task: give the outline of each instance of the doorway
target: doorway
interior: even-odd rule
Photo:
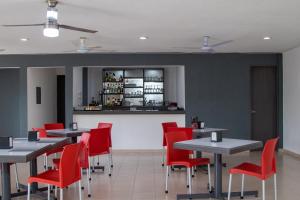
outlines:
[[[65,75],[57,75],[57,122],[65,124]]]
[[[271,67],[265,66],[267,67],[254,66],[256,67],[251,67],[251,139],[254,140],[263,141],[264,144],[268,139],[273,138],[278,136],[277,129],[277,100],[276,77],[276,67]]]

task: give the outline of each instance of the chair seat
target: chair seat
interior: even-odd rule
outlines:
[[[250,176],[254,176],[260,179],[262,179],[262,174],[261,167],[255,164],[249,163],[246,162],[239,165],[230,169],[229,172],[231,174],[245,174]]]
[[[95,153],[93,152],[89,153],[89,155],[90,157],[95,156],[101,155],[110,154],[109,150],[105,151],[104,151],[100,153]]]
[[[190,159],[182,161],[174,161],[168,164],[171,165],[181,165],[186,167],[189,168],[196,166],[206,165],[210,164],[210,159],[208,158],[198,158],[194,159]]]
[[[30,184],[35,182],[47,184],[53,185],[59,187],[63,187],[60,184],[59,175],[59,171],[57,170],[48,170],[44,172],[40,174],[39,174],[36,176],[29,177],[28,182]]]

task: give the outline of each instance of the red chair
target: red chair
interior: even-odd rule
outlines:
[[[76,182],[78,182],[79,188],[79,199],[81,200],[81,176],[79,162],[78,162],[81,145],[80,143],[76,144],[72,144],[65,146],[61,157],[61,162],[60,162],[58,170],[48,170],[35,176],[29,177],[28,181],[27,200],[30,200],[30,192],[31,184],[34,183],[38,183],[47,184],[48,186],[48,199],[50,199],[50,185],[61,188],[60,189],[60,200],[63,200],[63,188],[64,188]]]
[[[50,155],[59,153],[63,151],[63,147],[58,147],[60,148],[52,149],[48,151],[44,154],[44,169],[47,170],[48,168],[48,156]],[[36,131],[39,133],[39,138],[53,138],[52,136],[48,136],[46,130],[43,128],[34,128],[31,130]]]
[[[163,145],[162,152],[163,155],[162,160],[162,166],[164,166],[165,160],[165,149],[167,145],[166,139],[165,137],[165,133],[166,133],[168,128],[171,127],[178,127],[177,123],[175,122],[164,122],[163,124],[162,122],[163,134],[163,143],[162,147]]]
[[[88,133],[83,133],[80,140],[81,148],[79,157],[79,161],[81,170],[81,176],[83,176],[82,170],[86,168],[87,174],[86,178],[87,176],[88,193],[88,197],[91,197],[91,192],[89,176],[90,176],[90,168],[88,156],[88,151],[90,139],[90,134]],[[53,159],[53,163],[56,169],[59,169],[60,161],[60,159]],[[81,188],[84,189],[84,187]]]
[[[47,130],[63,129],[64,129],[64,124],[62,123],[46,123],[48,124],[44,124],[44,128]]]
[[[89,160],[90,166],[92,166],[91,164],[92,158],[96,156],[108,154],[108,157],[109,166],[111,166],[111,162],[110,157],[111,157],[110,146],[110,128],[99,128],[97,129],[91,129],[90,134],[89,153]],[[111,167],[108,167],[109,171],[109,176],[111,176]],[[90,179],[92,178],[90,177],[89,177]]]
[[[191,169],[196,166],[208,165],[208,181],[209,191],[211,191],[211,186],[210,165],[210,160],[207,158],[190,158],[190,152],[189,150],[185,150],[175,149],[173,147],[174,143],[182,141],[189,140],[189,133],[186,132],[188,131],[181,130],[177,130],[175,131],[167,131],[165,135],[167,143],[167,159],[166,166],[167,164],[166,175],[166,179],[165,192],[168,193],[168,182],[169,170],[170,166],[178,165],[181,166],[185,166],[187,169],[187,178],[188,180],[189,194],[193,193],[192,192],[191,175]]]
[[[110,158],[111,166],[109,167],[113,168],[113,164],[112,153],[112,140],[111,136],[112,128],[113,124],[111,123],[107,123],[102,122],[98,123],[98,128],[109,128],[110,130],[109,135],[109,139],[110,153],[111,151],[110,156]],[[97,165],[99,165],[99,158],[98,156],[98,161]]]
[[[244,176],[246,175],[255,177],[261,180],[262,182],[262,199],[265,200],[265,181],[272,176],[274,177],[274,186],[275,198],[273,199],[277,200],[277,185],[276,166],[276,162],[275,151],[277,143],[279,138],[274,138],[276,139],[271,139],[267,141],[264,147],[261,158],[261,165],[259,166],[255,164],[249,163],[243,163],[229,170],[230,175],[229,179],[228,200],[230,200],[231,192],[232,175],[235,174],[241,174],[242,176],[241,198],[245,197],[244,196]]]

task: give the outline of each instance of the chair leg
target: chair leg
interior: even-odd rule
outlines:
[[[46,170],[46,155],[43,156],[44,169]]]
[[[95,157],[93,157],[92,160],[92,171],[94,174],[95,170],[95,166],[94,168],[95,163],[94,165],[95,161]]]
[[[110,167],[113,168],[113,159],[112,159],[112,151],[110,150],[110,153],[109,156],[110,156],[110,163],[111,163]],[[111,148],[110,148],[111,149]]]
[[[208,180],[209,192],[211,193],[212,192],[211,185],[211,173],[210,164],[208,164],[207,168],[208,166]]]
[[[232,174],[230,174],[229,179],[228,193],[228,198],[226,199],[230,200],[231,194],[232,178]]]
[[[89,164],[88,168],[89,168],[87,176],[88,176],[90,182],[91,180],[91,159],[92,158],[88,157],[88,166]]]
[[[262,200],[265,200],[265,180],[262,180]]]
[[[189,188],[189,168],[186,168],[186,187]]]
[[[48,200],[50,200],[50,185],[48,184],[47,197]]]
[[[242,174],[242,178],[241,191],[241,197],[239,198],[243,199],[244,197],[244,182],[245,176],[246,175]]]
[[[98,161],[97,159],[97,164],[99,167],[100,163],[100,156],[97,156]]]
[[[30,200],[30,196],[31,188],[30,183],[28,183],[27,194],[27,200]]]
[[[111,166],[110,168],[111,164],[110,159],[110,154],[108,154],[108,166],[109,176],[111,176]]]
[[[81,185],[81,180],[79,180],[78,183],[79,196],[79,200],[82,200],[82,196]]]
[[[89,167],[87,170],[87,178],[88,192],[88,197],[91,197],[91,193],[90,182],[89,177],[90,171]]]
[[[60,188],[60,200],[63,200],[63,188]]]
[[[57,199],[57,188],[56,185],[54,190],[56,191],[54,193],[56,194],[54,194],[56,199]]]
[[[18,171],[17,164],[15,164],[15,171],[16,185],[17,191],[20,192],[19,181]]]
[[[189,187],[189,193],[191,196],[192,192],[192,185],[191,172],[192,168],[188,168],[188,177],[189,183],[188,181]]]
[[[166,170],[165,179],[165,193],[168,193],[168,181],[169,171],[170,167],[168,166],[166,166]]]
[[[83,168],[80,168],[81,176],[81,180],[83,177]],[[82,186],[81,189],[84,190],[84,186]],[[87,176],[88,178],[88,173]]]
[[[48,170],[48,156],[45,155],[45,167],[46,165],[45,170]]]
[[[274,174],[274,200],[277,200],[277,174]]]
[[[165,148],[163,146],[162,153],[162,166],[164,166],[165,162]]]

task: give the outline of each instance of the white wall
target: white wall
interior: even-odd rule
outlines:
[[[28,97],[27,95],[28,105],[28,129],[30,130],[34,127],[42,127],[44,123],[51,122],[56,122],[57,118],[57,87],[56,68],[29,68],[27,74],[27,90]],[[41,87],[41,104],[36,104],[36,87]]]
[[[284,53],[283,56],[283,145],[284,149],[300,154],[300,47],[295,49],[294,49]]]

